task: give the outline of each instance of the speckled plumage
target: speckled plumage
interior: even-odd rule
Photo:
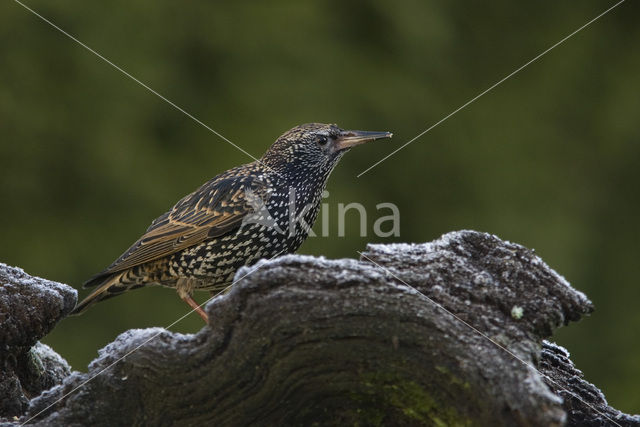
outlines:
[[[374,139],[390,137],[390,133],[380,132],[343,131],[335,125],[312,123],[295,127],[278,138],[260,160],[231,169],[215,177],[179,201],[171,210],[154,220],[143,236],[105,270],[88,280],[84,286],[98,288],[75,308],[73,314],[78,314],[94,303],[129,290],[149,285],[159,285],[176,288],[179,295],[206,319],[206,315],[190,297],[194,290],[220,291],[232,284],[235,272],[242,266],[252,264],[262,258],[269,258],[296,251],[306,238],[318,214],[322,193],[331,172],[344,153],[354,146]]]

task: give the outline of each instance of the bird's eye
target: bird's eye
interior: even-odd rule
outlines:
[[[317,141],[317,143],[321,146],[323,146],[327,144],[328,140],[326,136],[321,136]]]

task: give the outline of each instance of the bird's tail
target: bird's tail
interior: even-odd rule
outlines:
[[[89,295],[80,302],[76,306],[69,315],[79,315],[92,305],[98,302],[118,295],[130,289],[142,286],[142,285],[134,283],[125,283],[125,275],[124,271],[119,273],[113,274],[107,276],[97,277],[91,279],[85,283],[84,287],[91,286],[97,286],[97,288]]]

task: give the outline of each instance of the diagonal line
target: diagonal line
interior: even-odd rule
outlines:
[[[460,111],[516,74],[573,36],[600,18],[605,15],[624,2],[626,0],[621,0],[609,8],[571,33],[536,56],[497,82],[462,105],[429,127],[401,146],[357,175],[358,178],[369,171],[410,144]]]
[[[606,418],[614,424],[621,427],[621,425],[602,412],[592,405],[585,401],[578,395],[564,388],[557,382],[548,376],[539,371],[535,366],[519,357],[511,351],[494,340],[440,304],[400,278],[389,269],[379,264],[360,251],[356,251],[361,256],[405,285],[416,292],[422,297],[469,328],[476,333],[489,341],[497,347],[502,350],[527,367],[532,369],[549,381],[556,385],[560,389],[570,394],[595,411]]]
[[[160,332],[152,336],[110,364],[99,371],[89,378],[78,385],[68,392],[64,394],[58,399],[19,425],[24,426],[52,407],[57,404],[76,391],[84,386],[128,356],[135,352],[142,347],[159,336],[178,323],[194,312],[197,308],[193,308],[184,315],[167,326]],[[250,271],[239,278],[233,281],[233,283],[224,288],[201,304],[197,307],[201,308],[210,301],[217,297],[242,280],[267,264],[263,263]],[[280,252],[267,260],[271,260],[282,254],[282,252]]]
[[[18,4],[75,42],[104,61],[111,66],[129,78],[170,105],[185,115],[211,132],[248,156],[254,160],[259,162],[261,161],[239,146],[179,106],[129,73],[105,57],[58,26],[32,9],[27,6],[19,0],[13,0]]]

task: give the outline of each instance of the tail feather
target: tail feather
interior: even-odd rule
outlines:
[[[82,284],[83,289],[91,288],[99,286],[105,283],[106,280],[117,275],[116,273],[112,272],[108,272],[108,270],[105,270],[91,277]]]
[[[92,305],[98,302],[118,295],[128,290],[138,286],[134,283],[128,284],[122,283],[122,279],[123,273],[117,273],[117,274],[100,277],[100,275],[96,276],[85,283],[83,287],[94,286],[98,287],[89,295],[80,302],[76,306],[69,315],[79,315]]]

